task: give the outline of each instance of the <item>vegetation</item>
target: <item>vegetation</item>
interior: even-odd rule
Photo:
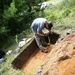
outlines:
[[[45,17],[49,20],[51,20],[54,24],[54,29],[60,31],[66,30],[66,29],[70,28],[74,29],[75,27],[74,23],[75,24],[74,20],[75,16],[74,14],[75,12],[74,8],[75,10],[74,6],[75,8],[75,1],[73,0],[74,1],[68,0],[62,0],[62,2],[60,2],[55,5],[48,7],[47,8],[44,12],[45,13]]]
[[[13,69],[12,65],[11,64],[11,63],[15,57],[15,55],[13,53],[15,49],[17,46],[16,38],[18,39],[18,43],[23,37],[28,37],[28,38],[32,36],[33,34],[31,32],[30,26],[32,21],[33,21],[34,18],[40,17],[44,17],[48,19],[49,21],[51,20],[53,22],[54,26],[54,30],[58,31],[59,32],[65,34],[63,33],[66,29],[70,28],[74,29],[75,27],[75,20],[74,22],[75,16],[75,0],[62,0],[62,2],[56,3],[58,4],[48,6],[44,11],[40,11],[39,8],[40,7],[36,4],[43,2],[45,0],[35,0],[37,1],[33,0],[0,0],[1,1],[0,8],[0,13],[1,11],[0,16],[0,48],[2,48],[6,53],[9,50],[13,50],[11,54],[4,57],[5,61],[1,63],[0,64],[0,75],[22,75],[22,72],[18,70]],[[32,75],[31,73],[30,75]]]
[[[44,2],[43,1],[45,0],[40,0],[42,1],[38,0],[34,1],[36,0],[16,0],[18,1],[14,0],[9,0],[11,1],[7,0],[1,0],[0,3],[1,3],[0,6],[0,13],[1,11],[0,15],[0,19],[1,17],[0,22],[0,42],[3,42],[1,43],[0,43],[0,47],[4,47],[3,46],[5,43],[6,42],[10,39],[9,38],[21,33],[23,31],[27,29],[28,28],[30,28],[30,25],[33,19],[37,17],[36,15],[38,15],[39,17],[38,13],[39,15],[39,12],[35,12],[38,10],[33,7],[37,7],[39,10],[38,6],[39,8],[38,3]],[[6,40],[3,39],[6,38]]]

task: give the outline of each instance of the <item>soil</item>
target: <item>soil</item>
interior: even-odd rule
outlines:
[[[75,57],[71,57],[73,58],[63,61],[59,66],[59,75],[75,75]]]
[[[47,56],[50,52],[53,47],[55,42],[56,42],[59,37],[59,34],[58,34],[54,32],[51,33],[53,34],[48,34],[50,35],[47,37],[45,37],[46,42],[49,42],[49,37],[50,36],[50,46],[45,47],[48,51],[48,53],[44,53],[40,50],[39,49],[35,41],[35,39],[32,40],[30,44],[30,46],[29,44],[27,48],[23,48],[25,49],[16,57],[12,63],[13,67],[17,69],[19,69],[23,71],[25,75],[30,75],[28,74],[32,75],[31,74],[33,75],[37,73],[40,67],[43,63],[44,61],[47,57]]]
[[[49,53],[44,53],[42,52],[38,49],[35,50],[35,51],[27,61],[27,63],[23,66],[22,70],[24,73],[26,75],[32,74],[33,75],[36,73],[37,73],[37,72],[44,61]],[[51,48],[52,50],[53,45],[49,45],[51,46],[47,47],[47,49],[50,53]]]
[[[32,74],[33,75],[37,73],[40,67],[46,58],[47,56],[50,52],[53,46],[53,44],[50,44],[50,46],[45,47],[48,51],[48,53],[44,53],[40,50],[39,49],[33,40],[32,42],[29,47],[28,45],[28,49],[27,47],[22,53],[19,53],[21,54],[17,56],[12,63],[14,68],[19,69],[23,71],[24,75],[31,75]]]
[[[48,55],[45,61],[41,75],[75,75],[75,33],[73,33],[67,36],[66,37],[66,38],[56,45],[55,46]]]
[[[50,44],[50,46],[46,47],[49,52],[50,53],[44,53],[39,50],[34,43],[29,47],[28,48],[29,51],[27,53],[27,49],[25,53],[25,50],[16,58],[13,64],[14,64],[16,68],[21,69],[24,73],[24,75],[35,75],[35,73],[37,73],[41,66],[42,65],[43,65],[42,67],[42,71],[41,75],[75,75],[75,33],[73,33],[68,35],[62,40],[61,40],[55,44],[53,45],[54,44]]]

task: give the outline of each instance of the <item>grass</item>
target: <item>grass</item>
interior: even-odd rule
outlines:
[[[14,59],[15,59],[18,54],[15,55],[14,53],[14,49],[13,52],[10,54],[5,56],[4,58],[4,62],[0,63],[0,69],[1,67],[0,71],[0,75],[23,75],[23,72],[21,70],[17,70],[13,68],[12,64],[11,64]],[[31,42],[28,43],[24,46],[21,48],[20,52],[22,52],[30,43]],[[10,46],[9,48],[13,49],[14,45]],[[32,75],[31,73],[30,75]]]
[[[7,50],[12,50],[12,53],[8,55],[7,54],[4,58],[4,62],[0,63],[0,69],[1,67],[0,71],[0,75],[23,75],[22,71],[21,70],[17,70],[13,68],[12,64],[11,64],[14,59],[17,55],[14,55],[14,52],[18,45],[15,40],[15,37],[13,37],[13,38],[9,40],[6,44],[3,49],[4,49],[5,52],[9,51]],[[21,34],[17,35],[18,37],[18,42],[21,41],[22,38],[29,38],[33,36],[33,32],[32,34],[30,29],[26,29],[28,30],[22,32]],[[27,43],[24,47],[22,47],[20,51],[24,50],[29,44],[31,42]]]
[[[5,61],[1,63],[0,64],[0,69],[1,67],[0,71],[0,75],[23,75],[23,73],[19,70],[17,70],[13,69],[13,68],[11,64],[12,60],[15,58],[14,54],[11,53],[10,55],[7,55],[4,57]]]

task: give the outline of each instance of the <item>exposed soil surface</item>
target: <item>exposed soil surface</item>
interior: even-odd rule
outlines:
[[[59,66],[59,75],[75,75],[75,57],[70,58],[72,59],[68,59],[62,62]]]
[[[40,68],[40,67],[43,63],[44,61],[47,57],[47,56],[50,52],[53,47],[55,42],[56,42],[59,37],[59,34],[56,34],[54,31],[53,33],[49,35],[50,37],[50,41],[51,39],[50,44],[50,46],[45,47],[48,51],[48,53],[45,53],[41,52],[41,49],[40,51],[34,39],[33,41],[32,41],[29,46],[25,49],[24,50],[24,51],[19,54],[14,60],[12,63],[15,68],[18,69],[22,70],[23,71],[25,75],[31,75],[32,74],[33,75],[37,73]],[[49,40],[48,39],[49,37],[45,37],[46,42],[48,42]]]
[[[45,53],[41,52],[41,49],[40,51],[36,44],[34,40],[33,40],[31,44],[29,44],[31,45],[27,47],[29,48],[26,48],[21,54],[20,52],[20,56],[19,54],[12,63],[15,68],[18,69],[22,70],[23,71],[25,75],[31,75],[32,73],[32,75],[36,74],[42,64],[46,58],[47,56],[50,52],[53,46],[51,43],[50,46],[45,47],[48,51],[48,53]]]
[[[38,49],[35,50],[35,51],[27,61],[28,62],[24,65],[22,69],[23,71],[26,75],[31,74],[33,74],[34,75],[39,69],[42,64],[46,58],[48,54],[49,53],[44,53],[42,52]],[[49,45],[51,46],[47,47],[47,49],[50,53],[51,48],[52,50],[53,45]]]
[[[75,33],[73,33],[67,36],[66,37],[66,38],[56,45],[55,46],[48,55],[43,66],[42,72],[41,75],[75,75]]]
[[[35,41],[32,42],[28,47],[29,48],[27,48],[19,55],[15,59],[12,63],[16,69],[21,69],[24,73],[24,75],[35,75],[35,73],[37,73],[41,66],[42,64],[42,70],[41,75],[75,75],[75,33],[71,33],[71,34],[66,36],[66,38],[65,38],[61,41],[55,44],[56,45],[50,44],[50,46],[46,47],[49,52],[50,53],[45,53],[41,52],[35,43]],[[52,42],[54,42],[53,40]]]

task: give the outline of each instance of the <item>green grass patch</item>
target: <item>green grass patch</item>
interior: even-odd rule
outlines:
[[[10,55],[7,55],[4,57],[5,61],[1,63],[0,64],[0,69],[1,67],[0,71],[0,75],[23,75],[23,73],[19,70],[17,70],[13,69],[12,65],[11,64],[13,60],[15,57],[15,55],[11,53]]]

